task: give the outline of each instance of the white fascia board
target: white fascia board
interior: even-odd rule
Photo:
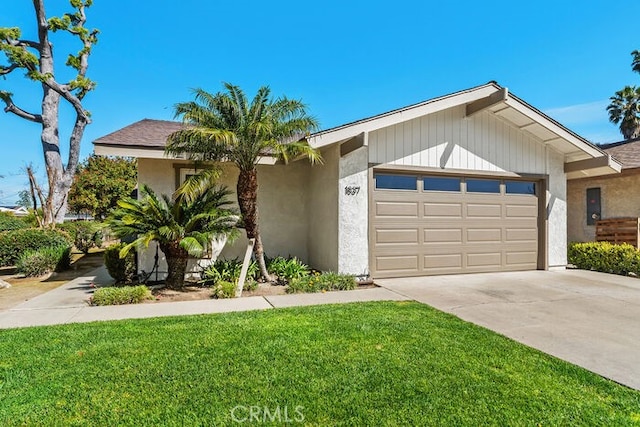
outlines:
[[[180,160],[188,160],[183,156],[167,155],[163,149],[143,148],[139,148],[118,146],[94,145],[94,152],[96,155],[140,158],[155,159]],[[278,161],[275,157],[269,156],[264,156],[259,158],[257,164],[264,165],[275,165]]]
[[[605,153],[597,148],[577,137],[573,134],[546,117],[533,110],[528,106],[523,104],[519,101],[509,96],[505,103],[509,106],[515,109],[537,123],[549,130],[585,153],[594,158],[603,156]]]
[[[179,157],[165,155],[164,149],[143,148],[101,145],[94,145],[94,153],[97,155],[130,157],[139,158],[162,159],[179,159]]]
[[[307,139],[310,145],[315,148],[320,148],[340,142],[354,137],[362,133],[366,133],[407,121],[443,110],[461,105],[463,105],[488,96],[496,92],[499,88],[493,85],[486,85],[471,91],[450,95],[432,100],[416,106],[387,113],[368,119],[356,122],[351,125],[344,126],[331,130],[312,135]]]

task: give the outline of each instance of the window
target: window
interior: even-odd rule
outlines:
[[[466,179],[467,187],[467,192],[476,193],[500,193],[500,180],[471,179]]]
[[[425,191],[444,191],[459,192],[460,188],[461,178],[445,177],[436,177],[430,176],[423,178],[423,187]]]
[[[517,181],[506,181],[506,194],[514,194],[535,195],[536,193],[535,186],[535,182]]]
[[[417,177],[413,176],[399,175],[389,175],[377,174],[375,177],[375,185],[376,189],[384,189],[407,190],[417,190]]]
[[[197,174],[197,172],[195,169],[187,168],[181,168],[180,170],[179,185],[183,184],[187,179]]]

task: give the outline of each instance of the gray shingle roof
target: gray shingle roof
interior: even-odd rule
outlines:
[[[599,146],[617,160],[623,165],[623,169],[637,168],[640,167],[640,138],[629,140]]]
[[[97,139],[93,143],[96,145],[110,145],[135,147],[156,148],[164,149],[168,136],[172,133],[181,129],[184,126],[180,122],[146,119],[144,119]]]

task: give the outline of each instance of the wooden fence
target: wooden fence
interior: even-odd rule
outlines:
[[[634,247],[638,248],[639,238],[640,233],[639,218],[615,218],[611,219],[598,220],[596,223],[596,241],[607,241],[615,244],[626,243],[633,245]]]

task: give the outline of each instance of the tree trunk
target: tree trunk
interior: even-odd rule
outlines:
[[[257,193],[258,189],[257,171],[254,167],[252,170],[240,170],[237,185],[237,189],[238,201],[243,220],[247,238],[255,238],[254,254],[259,267],[261,276],[267,281],[271,282],[273,279],[267,271],[264,255],[264,250],[259,230],[258,219]]]
[[[86,111],[81,106],[70,102],[76,111],[76,120],[70,137],[69,154],[66,168],[62,163],[59,138],[59,107],[61,95],[51,85],[56,82],[52,78],[42,83],[43,92],[42,109],[42,126],[41,139],[49,187],[48,197],[46,203],[43,207],[43,221],[45,226],[63,222],[67,209],[68,193],[71,187],[78,163],[80,151],[80,143],[86,126],[89,122]],[[49,75],[54,76],[54,61],[52,45],[49,40],[49,28],[42,0],[33,0],[38,24],[38,38],[40,43],[39,72],[43,75]]]
[[[187,251],[180,247],[178,242],[174,242],[176,243],[162,244],[161,243],[160,248],[165,255],[168,268],[168,274],[165,280],[166,286],[171,289],[182,289],[184,285],[184,279],[186,271],[188,256]]]

